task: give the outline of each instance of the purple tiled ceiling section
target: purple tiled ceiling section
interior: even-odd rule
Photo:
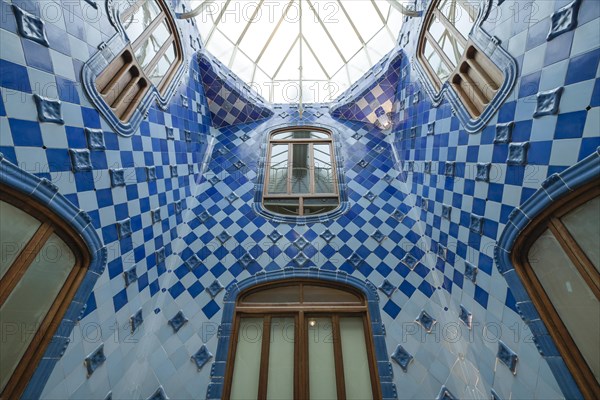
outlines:
[[[337,100],[331,107],[331,113],[334,118],[342,120],[348,120],[375,123],[381,115],[391,112],[395,101],[396,91],[400,77],[400,73],[402,61],[402,54],[394,51],[378,63],[370,70],[355,84],[337,99]]]
[[[219,128],[258,121],[272,116],[273,112],[267,102],[217,60],[202,52],[198,57],[200,76],[207,97],[209,109],[212,117],[212,123],[215,128]]]

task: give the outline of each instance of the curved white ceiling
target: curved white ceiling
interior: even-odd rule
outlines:
[[[403,19],[394,0],[207,0],[192,2],[193,7],[201,4],[203,12],[195,18],[207,50],[266,99],[274,103],[304,103],[332,101],[358,79],[394,47]]]

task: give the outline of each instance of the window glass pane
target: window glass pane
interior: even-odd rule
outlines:
[[[329,144],[313,144],[314,152],[314,159],[315,181],[315,193],[335,193],[334,187],[333,170],[332,161]]]
[[[290,286],[277,287],[252,293],[246,296],[242,301],[244,303],[300,303],[300,285],[294,285]]]
[[[272,139],[275,140],[301,139],[327,139],[331,137],[327,133],[318,131],[294,130],[292,131],[286,131],[273,134]]]
[[[426,40],[424,48],[424,57],[429,63],[435,74],[438,76],[442,83],[450,76],[450,72],[446,65],[442,60],[438,53],[434,49],[430,42]]]
[[[464,51],[462,46],[452,34],[438,19],[434,17],[430,26],[429,31],[433,38],[442,49],[449,59],[454,69],[456,66]]]
[[[306,200],[305,199],[304,211],[304,215],[315,215],[327,213],[333,211],[338,207],[337,204],[334,206],[324,205],[307,205],[308,201]],[[336,203],[337,203],[337,199],[335,199]]]
[[[158,86],[175,61],[175,51],[174,44],[171,44],[164,54],[160,59],[156,65],[153,70],[149,75],[150,80],[154,85]]]
[[[0,325],[4,331],[12,326],[17,330],[16,334],[3,336],[2,349],[2,357],[0,357],[0,391],[3,389],[31,342],[36,332],[56,298],[73,267],[75,262],[74,255],[68,246],[56,235],[52,234],[0,309]]]
[[[287,193],[288,173],[288,161],[289,157],[288,144],[274,144],[271,148],[271,154],[270,161],[268,165],[269,171],[269,180],[267,193],[271,194],[283,194]]]
[[[340,318],[340,329],[346,393],[346,398],[359,400],[372,399],[372,390],[369,367],[369,363],[366,346],[363,319],[359,317],[352,317],[350,318]]]
[[[443,0],[438,4],[438,8],[442,13],[457,29],[465,39],[468,38],[471,29],[474,24],[479,12],[479,4],[470,0]]]
[[[310,302],[333,303],[337,302],[352,303],[362,303],[360,298],[349,292],[339,289],[321,286],[304,285],[303,298],[304,302]]]
[[[125,21],[123,23],[124,28],[131,43],[133,43],[161,12],[159,7],[154,0],[143,1],[139,8]]]
[[[270,344],[267,393],[267,399],[280,400],[293,399],[294,393],[294,367],[295,363],[294,356],[294,345],[295,339],[294,318],[271,318]]]
[[[145,69],[169,37],[170,35],[170,31],[165,20],[159,24],[149,37],[145,40],[135,52],[135,56],[141,67]]]
[[[293,154],[292,177],[292,193],[310,193],[310,165],[309,144],[294,144],[292,147]]]
[[[234,50],[234,44],[219,31],[215,30],[212,35],[209,42],[208,41],[207,49],[211,54],[226,65],[228,65]]]
[[[596,197],[572,211],[561,219],[571,234],[598,271],[600,271],[600,197]]]
[[[38,220],[21,210],[6,202],[0,201],[0,244],[1,248],[0,255],[0,278],[3,277],[23,248],[28,242],[41,224]]]
[[[337,399],[334,353],[333,344],[333,336],[332,323],[330,318],[308,318],[308,347],[309,369],[309,395],[311,400],[316,400],[321,399],[326,400]]]
[[[258,390],[261,356],[261,352],[263,332],[263,318],[241,318],[238,333],[238,340],[235,357],[233,377],[232,376],[231,399],[256,399],[258,394]]]
[[[271,211],[279,214],[288,215],[299,215],[299,199],[295,198],[290,199],[265,199],[264,204],[265,208]]]
[[[565,325],[596,378],[600,381],[600,349],[598,345],[598,337],[600,337],[600,303],[563,250],[556,238],[547,230],[534,244],[529,251],[528,258],[530,265],[551,301],[559,316]]]

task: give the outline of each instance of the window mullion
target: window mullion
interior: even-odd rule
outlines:
[[[150,73],[156,65],[160,59],[165,53],[169,47],[173,42],[173,37],[171,36],[161,47],[157,53],[150,62],[147,67],[143,71],[146,76],[147,76],[149,81],[150,81],[149,76]],[[165,78],[167,75],[169,74],[165,74]]]
[[[431,45],[441,58],[444,63],[446,64],[450,71],[453,71],[456,67],[451,61],[449,58],[430,33],[428,30],[425,34],[426,38]]]
[[[148,0],[137,0],[136,3],[127,8],[120,17],[121,21],[126,21],[126,19],[130,17],[132,14],[136,12],[143,3],[144,2]]]
[[[341,341],[340,327],[339,322],[339,314],[333,314],[332,317],[333,339],[336,379],[337,393],[338,399],[346,399],[343,360]]]
[[[164,12],[161,12],[150,24],[136,40],[131,44],[135,54],[135,52],[140,46],[153,32],[156,28],[162,21],[166,19],[166,16]]]
[[[292,170],[293,164],[293,145],[290,143],[288,143],[288,166],[287,187],[287,194],[290,195],[292,194],[292,176],[293,168]]]
[[[298,326],[297,328],[298,336],[297,340],[298,344],[299,363],[298,364],[298,392],[299,396],[296,398],[304,399],[308,398],[309,378],[308,339],[304,311],[299,311],[298,316]]]
[[[552,217],[549,224],[550,229],[571,261],[594,294],[599,301],[600,299],[600,276],[583,251],[568,231],[562,222],[557,217]]]
[[[24,247],[11,266],[0,281],[0,306],[2,306],[21,279],[29,266],[34,260],[45,243],[54,231],[51,224],[45,221],[37,230],[29,241]]]
[[[339,195],[339,190],[337,172],[337,165],[335,161],[334,154],[333,149],[334,151],[334,147],[333,142],[329,143],[330,152],[330,156],[332,180],[335,194]]]
[[[315,172],[314,151],[314,144],[310,142],[309,147],[309,169],[310,173],[309,192],[312,195],[316,194],[315,193]]]
[[[263,323],[262,344],[260,366],[259,380],[258,399],[266,399],[267,395],[268,375],[269,355],[271,338],[270,340],[271,324],[271,316],[267,315],[268,316],[264,316]]]
[[[365,337],[365,342],[367,350],[367,355],[370,365],[376,365],[374,350],[372,344],[371,345],[372,337],[371,330],[368,318],[366,314],[362,314],[363,326],[363,330]],[[381,396],[378,385],[376,384],[377,380],[377,372],[376,368],[370,368],[369,370],[371,379],[371,383],[373,395],[373,399],[380,398]]]
[[[447,29],[451,31],[451,32],[463,46],[464,47],[466,47],[467,40],[462,35],[456,28],[453,23],[451,23],[437,8],[434,10],[434,14],[438,19]]]

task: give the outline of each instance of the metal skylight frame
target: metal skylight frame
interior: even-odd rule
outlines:
[[[267,85],[269,93],[263,97],[271,102],[275,102],[274,89],[275,82],[293,82],[293,80],[281,78],[282,69],[293,51],[299,51],[298,79],[299,89],[299,102],[302,103],[303,95],[306,90],[302,73],[305,69],[303,55],[310,56],[314,71],[320,71],[318,79],[310,78],[306,82],[317,84],[336,84],[342,91],[356,80],[357,68],[351,71],[349,67],[354,62],[364,61],[357,70],[364,73],[380,59],[381,54],[373,54],[373,41],[381,35],[385,35],[392,46],[396,44],[398,32],[393,32],[388,25],[392,17],[413,12],[400,4],[398,0],[359,0],[366,5],[370,5],[367,12],[376,14],[381,22],[381,28],[375,31],[371,37],[363,37],[357,26],[362,22],[353,19],[341,0],[330,0],[339,7],[339,18],[346,18],[352,29],[346,34],[352,35],[352,39],[335,37],[319,14],[318,5],[319,0],[295,0],[283,1],[278,5],[284,8],[276,23],[267,27],[272,30],[257,56],[252,59],[244,50],[243,41],[258,13],[264,11],[264,4],[271,0],[258,0],[253,13],[237,37],[229,37],[219,26],[229,8],[237,0],[204,0],[191,12],[180,15],[184,18],[200,15],[213,5],[222,5],[215,19],[213,15],[203,20],[197,20],[198,24],[207,24],[212,25],[204,40],[204,45],[209,51],[216,32],[229,42],[228,46],[234,46],[229,58],[219,60],[235,73],[239,75],[236,69],[236,60],[241,56],[247,65],[253,64],[252,70],[245,69],[246,82],[255,88],[259,84],[262,91]],[[294,23],[298,23],[298,31],[292,39],[289,48],[283,50],[285,56],[275,61],[277,66],[272,73],[267,73],[260,63],[265,63],[264,56],[284,23],[288,23],[289,12],[294,6],[302,11],[300,16]],[[319,25],[325,34],[328,48],[332,46],[342,64],[332,72],[318,55],[319,52],[302,31],[308,17]],[[337,43],[342,40],[355,40],[361,45],[351,56],[345,55]],[[289,77],[290,68],[286,68]]]

